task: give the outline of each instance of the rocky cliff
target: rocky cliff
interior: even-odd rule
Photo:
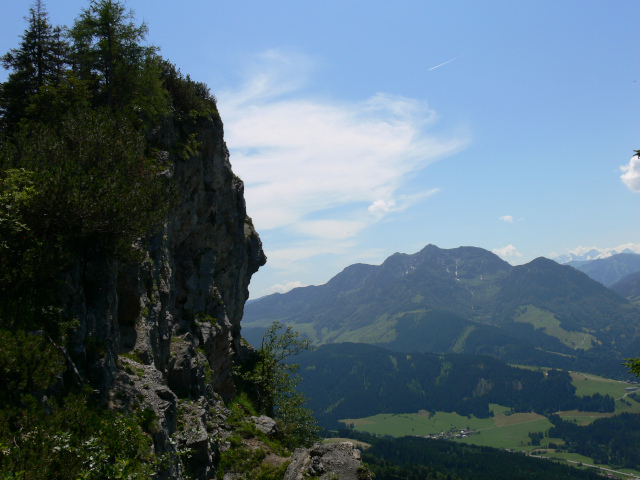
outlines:
[[[69,343],[67,381],[90,383],[97,401],[104,402],[116,410],[153,409],[156,417],[149,428],[156,452],[167,453],[170,460],[162,478],[182,478],[186,471],[195,478],[210,478],[219,444],[224,441],[224,401],[233,397],[235,390],[231,375],[235,359],[244,353],[240,335],[240,323],[251,277],[266,260],[260,241],[246,212],[242,181],[233,174],[223,136],[223,125],[218,115],[202,116],[188,126],[169,123],[151,133],[153,144],[162,146],[157,159],[165,165],[164,175],[175,187],[175,204],[160,229],[143,250],[141,261],[126,265],[106,258],[80,258],[67,272],[58,294],[66,308],[81,323]],[[191,154],[174,154],[185,137],[197,140],[198,148]],[[181,457],[177,454],[182,448],[191,450],[190,455]]]

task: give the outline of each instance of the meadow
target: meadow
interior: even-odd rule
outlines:
[[[378,435],[390,435],[396,437],[408,435],[435,435],[452,430],[473,430],[478,433],[457,440],[470,444],[526,451],[530,451],[536,448],[530,444],[529,433],[543,431],[551,427],[551,423],[543,416],[535,413],[510,413],[510,408],[491,403],[490,408],[493,413],[493,418],[480,419],[473,416],[462,416],[455,413],[437,412],[433,415],[425,411],[415,413],[393,414],[384,413],[365,418],[352,418],[340,420],[347,426],[352,426],[357,430]],[[579,396],[598,393],[612,396],[615,400],[615,413],[581,412],[576,410],[557,412],[563,419],[574,421],[580,425],[586,425],[599,418],[608,417],[626,412],[631,413],[640,413],[640,403],[628,396],[625,390],[630,384],[589,374],[571,372],[572,382]],[[562,440],[543,438],[541,447],[547,445],[549,441],[562,444]]]
[[[529,305],[520,307],[520,314],[513,319],[517,322],[529,323],[537,329],[541,329],[547,334],[557,338],[566,345],[572,348],[588,350],[592,347],[592,343],[597,341],[592,334],[565,330],[560,326],[561,322],[550,312]]]

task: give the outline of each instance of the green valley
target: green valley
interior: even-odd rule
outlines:
[[[513,409],[496,404],[490,404],[491,416],[487,418],[478,418],[473,415],[460,415],[454,412],[429,412],[424,410],[414,413],[379,414],[364,418],[343,418],[340,423],[354,431],[386,437],[421,436],[432,438],[445,439],[471,445],[504,449],[525,452],[536,455],[579,463],[594,465],[600,460],[598,467],[616,469],[623,473],[637,475],[640,471],[628,468],[620,469],[620,465],[603,463],[601,458],[581,455],[572,451],[563,438],[550,436],[548,432],[553,431],[554,425],[547,417],[531,412],[514,413]],[[557,417],[563,421],[579,426],[592,425],[597,419],[606,419],[617,416],[633,414],[640,419],[640,398],[632,391],[625,390],[636,387],[627,383],[583,373],[570,372],[571,384],[575,387],[577,396],[596,395],[615,397],[615,410],[611,412],[594,412],[571,410],[557,412]]]

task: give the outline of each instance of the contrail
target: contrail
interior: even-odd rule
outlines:
[[[454,61],[455,60],[459,58],[459,56],[456,57],[447,61],[443,63],[430,68],[427,70],[429,71],[433,70],[449,63]]]

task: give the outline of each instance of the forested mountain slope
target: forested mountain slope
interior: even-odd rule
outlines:
[[[636,302],[640,299],[640,271],[635,273],[631,274],[618,281],[611,286],[611,289],[617,292],[621,296],[630,300]]]
[[[546,373],[510,366],[501,361],[486,356],[453,354],[441,355],[422,353],[405,354],[366,344],[341,343],[324,345],[313,351],[302,354],[295,361],[300,364],[302,379],[301,388],[310,399],[310,406],[316,413],[318,420],[326,426],[335,428],[339,419],[367,417],[381,413],[416,413],[420,410],[449,412],[485,418],[490,415],[489,405],[493,403],[509,407],[515,412],[534,412],[547,414],[563,410],[581,409],[608,412],[615,408],[611,397],[578,398],[568,372],[551,370]]]
[[[576,361],[588,368],[609,358],[608,369],[624,355],[633,356],[638,349],[637,335],[640,316],[638,308],[583,273],[544,258],[538,258],[525,265],[513,267],[488,251],[472,247],[461,247],[448,250],[429,245],[415,255],[394,254],[378,266],[356,264],[348,267],[324,285],[299,288],[287,293],[270,295],[247,305],[243,322],[246,336],[251,338],[251,328],[260,328],[275,320],[292,325],[318,345],[344,341],[372,343],[406,351],[486,353],[511,361],[532,362],[567,367]]]

